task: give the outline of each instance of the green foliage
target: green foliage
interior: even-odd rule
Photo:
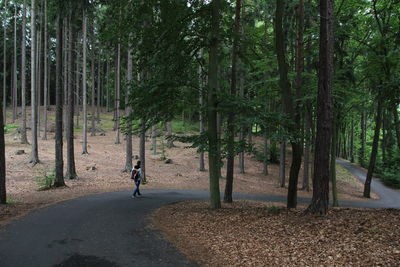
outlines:
[[[378,175],[384,183],[385,183],[396,188],[400,188],[400,151],[395,151],[397,152],[392,153],[390,158],[388,159],[384,162],[381,161],[377,163],[376,171]]]
[[[4,132],[7,132],[12,129],[18,128],[19,126],[15,124],[8,124],[4,126]]]
[[[55,180],[55,170],[51,170],[48,174],[48,172],[45,172],[43,176],[39,176],[35,179],[38,186],[38,190],[41,191],[47,190],[52,188],[53,185]]]

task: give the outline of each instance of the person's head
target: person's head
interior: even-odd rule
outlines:
[[[137,161],[137,166],[141,167],[139,166],[141,166],[141,161]]]
[[[134,169],[139,169],[141,167],[137,165],[136,166],[135,164]]]

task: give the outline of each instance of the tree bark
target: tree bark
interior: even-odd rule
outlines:
[[[0,109],[0,204],[6,204],[7,202],[6,187],[6,166],[5,147],[4,126],[3,119],[3,111],[4,110]],[[3,100],[5,96],[2,93],[1,97]]]
[[[39,163],[38,149],[37,124],[37,111],[36,104],[37,100],[36,77],[36,33],[35,16],[36,12],[35,0],[32,0],[31,3],[31,105],[32,119],[31,128],[32,136],[31,145],[32,149],[30,162],[34,165]]]
[[[234,123],[235,119],[235,115],[233,111],[231,111],[228,116],[227,127],[228,133],[227,148],[228,152],[227,159],[227,168],[225,189],[224,198],[224,203],[232,203],[233,182],[234,176],[234,167],[235,149],[234,145],[235,133],[235,127]],[[235,16],[234,35],[232,51],[232,58],[231,81],[230,95],[235,98],[237,89],[236,87],[237,79],[237,56],[239,44],[240,25],[241,5],[241,0],[236,0]]]
[[[167,142],[167,146],[170,148],[174,147],[174,144],[172,139],[171,138],[173,134],[172,123],[173,122],[169,121],[167,123],[166,121],[167,134],[167,138],[168,138]]]
[[[95,93],[96,95],[95,88],[95,61],[94,50],[92,47],[91,64],[91,83],[92,87],[91,98],[91,136],[95,136],[95,112],[96,114],[95,105]]]
[[[145,148],[146,134],[146,130],[144,121],[142,119],[141,123],[140,142],[139,147],[140,145],[139,151],[141,164],[141,168],[143,176],[143,183],[145,183],[147,182],[146,178],[145,157]]]
[[[47,79],[48,71],[48,60],[47,41],[48,43],[47,36],[47,0],[44,0],[44,51],[44,79],[43,83],[44,89],[44,104],[43,102],[44,108],[44,119],[43,117],[44,123],[44,128],[43,133],[42,140],[47,140],[47,119],[48,93]]]
[[[21,50],[21,101],[22,117],[21,138],[21,143],[24,144],[28,144],[26,129],[27,124],[26,111],[26,0],[24,0],[23,4],[22,23],[22,29]]]
[[[117,45],[116,71],[116,89],[115,87],[116,93],[116,97],[115,101],[116,105],[116,135],[115,144],[120,144],[120,111],[119,113],[120,105],[120,49],[121,45],[119,44]]]
[[[379,138],[382,119],[382,109],[383,109],[381,96],[379,94],[378,96],[378,103],[375,124],[374,136],[373,141],[371,153],[369,165],[367,173],[366,180],[364,186],[364,191],[363,196],[366,198],[370,198],[370,195],[372,178],[374,171],[376,163],[376,159],[378,151]]]
[[[6,125],[7,121],[6,114],[6,110],[7,100],[6,102],[7,96],[7,88],[6,90],[7,82],[7,66],[6,68],[7,60],[7,48],[6,44],[7,34],[7,29],[6,25],[7,25],[6,21],[7,17],[7,0],[5,0],[3,25],[3,97],[2,101],[3,115],[3,124]]]
[[[16,121],[17,117],[18,94],[17,88],[17,79],[18,81],[17,72],[17,8],[15,4],[14,9],[14,44],[13,63],[13,94],[12,101],[13,113],[12,120],[13,118],[13,123]]]
[[[333,24],[334,0],[320,0],[320,32],[319,67],[318,83],[317,106],[317,128],[314,165],[313,190],[313,195],[312,200],[306,211],[313,214],[319,214],[324,215],[328,212],[329,198],[329,183],[330,171],[329,166],[330,162],[329,159],[331,146],[332,126],[332,90],[333,68]]]
[[[355,162],[354,155],[354,128],[355,126],[354,121],[354,117],[352,117],[351,124],[351,128],[350,145],[350,159],[351,163],[354,163]]]
[[[65,186],[64,178],[63,143],[63,94],[62,81],[63,51],[63,30],[61,14],[62,14],[62,10],[59,6],[57,17],[57,27],[56,38],[57,42],[56,61],[56,102],[55,135],[55,176],[54,187],[60,187]]]
[[[330,178],[332,185],[332,196],[333,200],[332,205],[334,207],[338,207],[339,205],[338,201],[338,197],[336,181],[336,164],[337,144],[337,140],[339,131],[338,126],[339,119],[337,114],[334,120],[333,119],[332,134],[331,154],[330,159]]]
[[[279,163],[280,161],[279,170],[279,179],[280,187],[285,187],[285,181],[286,173],[285,175],[286,163],[286,143],[285,141],[281,141],[280,144],[280,158]]]
[[[397,142],[397,146],[400,151],[400,128],[399,117],[397,109],[397,105],[393,105],[392,110],[394,121],[395,130]]]
[[[85,10],[83,13],[83,23],[82,27],[83,35],[83,43],[82,52],[83,56],[82,71],[82,105],[83,109],[82,113],[83,121],[83,128],[82,135],[83,133],[82,148],[82,154],[88,154],[87,145],[87,61],[86,63],[87,57],[87,18]]]
[[[361,125],[360,142],[361,144],[359,161],[361,166],[364,167],[366,166],[365,161],[365,153],[366,135],[366,112],[363,110],[361,113]]]
[[[153,125],[151,128],[151,132],[152,144],[152,148],[151,146],[153,153],[153,155],[156,155],[157,153],[157,142],[156,137],[157,135],[156,130],[157,132],[156,125]]]
[[[71,18],[69,18],[69,38],[68,42],[69,42],[68,60],[67,65],[69,70],[68,75],[68,98],[67,127],[67,162],[66,179],[73,179],[77,178],[76,170],[75,166],[74,147],[74,97],[73,69],[75,57],[74,52],[74,44],[75,40],[74,36],[75,36],[74,30],[72,26]]]
[[[209,169],[210,191],[210,207],[213,209],[217,209],[221,207],[219,183],[220,157],[220,151],[218,151],[217,122],[217,114],[216,110],[217,106],[218,78],[218,73],[219,63],[218,59],[220,22],[220,0],[213,0],[211,3],[211,37],[210,42],[209,63],[208,96],[208,129],[209,151]]]
[[[132,71],[133,67],[132,56],[132,52],[131,48],[128,49],[127,62],[127,78],[128,86],[125,95],[125,116],[127,117],[126,126],[126,159],[124,171],[126,172],[130,172],[132,168],[132,122],[131,118],[132,110],[131,106],[129,104],[129,99],[128,88],[129,88],[132,81]]]

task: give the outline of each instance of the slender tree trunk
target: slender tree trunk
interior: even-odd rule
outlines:
[[[36,9],[35,0],[31,0],[31,58],[31,103],[32,121],[31,125],[32,135],[31,145],[32,149],[30,162],[34,165],[39,163],[38,149],[37,124],[37,111],[35,103],[37,102],[36,77],[36,38],[35,13]]]
[[[361,166],[363,167],[367,166],[365,164],[365,152],[366,134],[366,112],[363,110],[361,114],[361,126],[360,141],[361,145],[360,152],[360,156],[359,161]]]
[[[141,123],[140,142],[139,147],[140,145],[139,151],[141,164],[141,168],[143,176],[143,183],[145,183],[147,182],[146,178],[145,159],[145,148],[146,134],[146,130],[144,121],[142,119]]]
[[[210,190],[210,207],[213,209],[217,209],[221,207],[219,183],[220,157],[220,151],[218,151],[217,122],[217,103],[218,81],[218,72],[219,64],[218,55],[220,32],[220,0],[213,0],[211,3],[211,33],[209,59],[209,64],[208,95],[208,130],[209,152],[209,168]]]
[[[26,107],[26,0],[24,0],[23,4],[22,25],[22,29],[21,50],[21,98],[22,120],[21,139],[21,143],[24,144],[28,144],[26,128],[27,128]]]
[[[107,88],[106,95],[106,111],[109,112],[110,112],[110,91],[108,85],[109,78],[108,80],[109,75],[108,75],[110,71],[110,64],[108,60],[107,59],[106,70],[106,80],[107,78],[106,83],[107,87],[105,88]]]
[[[74,54],[74,44],[75,40],[74,36],[74,32],[71,21],[71,18],[69,18],[69,41],[68,39],[69,44],[68,61],[67,63],[69,71],[68,74],[68,101],[67,124],[68,122],[67,129],[67,162],[66,179],[73,179],[77,178],[76,170],[75,166],[74,147],[74,103],[74,97],[73,69],[75,57]]]
[[[15,122],[17,118],[17,110],[18,100],[17,81],[18,80],[17,73],[17,8],[15,5],[14,10],[14,44],[13,63],[13,96],[12,100],[13,104],[13,122]]]
[[[397,105],[393,105],[392,110],[394,121],[395,130],[397,142],[397,146],[400,151],[400,128],[399,117],[397,109]]]
[[[352,117],[351,124],[351,128],[350,145],[350,159],[353,164],[355,162],[354,153],[354,129],[355,125],[354,121],[354,117]]]
[[[372,178],[374,171],[376,163],[376,159],[378,151],[379,138],[381,125],[382,121],[382,100],[380,95],[378,95],[378,103],[376,116],[375,123],[374,137],[373,140],[372,148],[369,165],[365,183],[363,196],[366,198],[370,198],[370,195]]]
[[[200,65],[198,68],[199,89],[199,129],[200,135],[203,135],[205,131],[204,122],[204,111],[203,113],[204,105],[204,83],[202,69]],[[204,170],[205,172],[205,160],[204,153],[205,152],[201,151],[199,157],[199,171],[203,172]],[[201,49],[200,52],[200,58],[204,57],[203,56],[203,49]]]
[[[280,144],[280,158],[279,173],[279,177],[280,187],[285,187],[285,178],[286,176],[285,171],[286,167],[285,169],[286,163],[285,165],[286,159],[286,143],[285,141],[281,141]]]
[[[82,71],[82,103],[83,109],[82,113],[83,121],[83,130],[82,135],[83,133],[82,150],[82,154],[88,154],[87,147],[87,67],[86,69],[87,63],[86,64],[87,56],[86,58],[87,50],[87,17],[85,11],[83,13],[83,24],[82,28],[83,34],[83,43],[82,52],[83,56]]]
[[[339,206],[338,200],[338,196],[336,178],[336,164],[337,144],[337,139],[339,131],[338,126],[339,119],[337,115],[336,115],[334,121],[333,119],[332,134],[331,154],[330,161],[330,178],[332,185],[332,192],[333,204],[331,204],[335,207]]]
[[[331,144],[332,128],[332,88],[333,66],[333,24],[334,0],[320,0],[320,41],[318,86],[317,105],[317,128],[314,165],[313,190],[313,195],[312,200],[306,212],[314,214],[326,214],[328,210],[329,200],[329,181],[330,173],[329,166],[330,162],[329,160]]]
[[[224,197],[224,202],[228,203],[232,203],[233,199],[232,198],[233,187],[234,171],[235,145],[234,147],[235,131],[235,127],[234,123],[235,119],[235,115],[233,111],[231,111],[228,116],[228,130],[228,141],[227,148],[228,152],[227,159],[227,166],[226,181]],[[231,86],[230,93],[232,97],[236,97],[237,69],[237,57],[239,42],[240,25],[241,5],[241,0],[236,1],[235,15],[234,36],[232,52],[232,59],[231,82]]]
[[[96,113],[97,111],[97,116],[96,121],[97,119],[98,124],[100,124],[100,113],[101,95],[101,59],[100,55],[98,60],[97,81],[97,101],[96,99],[97,108]]]
[[[91,115],[91,136],[95,136],[95,112],[96,114],[95,105],[95,93],[96,95],[95,88],[95,63],[94,50],[92,51],[91,62],[91,78],[92,84],[91,82],[92,87],[91,98],[91,108],[92,106]]]
[[[311,127],[312,121],[312,109],[311,102],[309,102],[308,101],[306,110],[305,127],[305,142],[304,163],[304,167],[303,184],[302,189],[308,191],[309,191],[309,176],[310,170],[309,172],[310,162],[310,157],[311,135],[311,131],[312,125]]]
[[[56,102],[55,135],[55,177],[54,186],[57,187],[65,186],[64,177],[63,144],[63,101],[62,99],[63,95],[62,80],[63,52],[63,30],[61,14],[62,12],[61,8],[59,8],[57,16],[57,29],[56,36],[57,43],[56,52]]]
[[[156,125],[154,125],[151,127],[151,131],[152,145],[151,150],[153,151],[153,155],[156,155],[157,153],[157,135],[156,131],[157,131]]]
[[[269,154],[268,139],[267,135],[265,132],[264,141],[264,148],[263,150],[264,154],[263,167],[263,174],[267,176],[269,174],[268,167],[269,162],[268,159]]]
[[[3,29],[3,97],[2,101],[3,115],[3,124],[6,125],[7,121],[6,115],[7,95],[7,88],[6,90],[7,82],[7,48],[6,44],[7,34],[7,26],[6,28],[7,22],[6,24],[7,16],[7,0],[5,0],[4,12]]]
[[[387,154],[387,120],[386,120],[388,113],[387,115],[386,110],[383,110],[381,126],[382,130],[381,129],[382,134],[381,147],[381,159],[384,164],[386,162]]]
[[[64,101],[63,118],[64,122],[67,122],[68,102],[68,67],[67,63],[68,63],[67,57],[67,53],[70,48],[68,46],[68,24],[67,19],[64,18],[63,23],[64,30],[63,32],[64,36],[63,41],[64,39],[64,44],[63,49],[64,47],[63,54],[64,52],[63,57],[64,57],[63,62],[64,66],[63,67],[63,79]],[[67,138],[67,123],[64,123],[63,126],[64,133],[64,137]]]
[[[47,114],[48,98],[47,100],[48,94],[47,79],[48,71],[47,66],[48,68],[48,60],[47,41],[48,43],[47,36],[47,0],[44,0],[44,51],[44,83],[43,81],[44,89],[44,128],[43,133],[42,140],[47,140]]]
[[[119,43],[117,46],[117,51],[116,70],[116,135],[115,144],[120,144],[120,115],[119,111],[120,107],[120,53],[121,47]]]
[[[37,80],[36,78],[37,86],[37,116],[38,132],[38,136],[40,136],[41,132],[41,116],[42,94],[42,85],[43,81],[42,77],[43,72],[42,68],[43,64],[42,42],[43,38],[43,13],[41,9],[38,10],[39,24],[37,38],[37,57],[36,55],[37,61]]]
[[[127,172],[131,171],[132,167],[132,122],[131,118],[132,110],[131,106],[129,104],[129,93],[128,89],[130,84],[132,81],[132,73],[133,67],[132,56],[132,52],[131,48],[128,49],[127,62],[127,78],[128,86],[125,95],[125,116],[128,118],[126,124],[126,159],[124,171]]]
[[[167,123],[166,121],[167,134],[167,138],[168,138],[167,142],[167,146],[170,148],[174,147],[174,144],[172,139],[171,138],[173,134],[172,123],[173,122],[169,121]]]
[[[244,76],[243,71],[242,69],[239,73],[239,90],[240,98],[243,99],[244,99],[245,92],[244,91]],[[245,154],[244,152],[240,152],[239,155],[239,172],[240,174],[244,174],[245,172]],[[239,140],[241,143],[245,142],[245,139],[244,126],[241,126],[239,134]]]
[[[81,56],[80,52],[80,48],[78,46],[76,47],[77,53],[76,67],[75,80],[75,96],[76,102],[75,100],[76,119],[75,128],[77,129],[79,128],[80,112],[80,68],[80,60]],[[80,35],[78,35],[78,40],[81,40]]]
[[[4,126],[3,119],[3,111],[4,110],[0,109],[0,204],[6,204],[7,202],[6,187],[6,166],[5,147]],[[4,99],[5,97],[1,92],[1,98]]]

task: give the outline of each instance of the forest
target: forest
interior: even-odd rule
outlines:
[[[132,136],[140,136],[138,152],[146,180],[145,138],[154,138],[162,132],[168,147],[179,141],[198,150],[200,171],[205,169],[205,153],[208,157],[210,205],[214,210],[221,207],[220,191],[224,191],[223,202],[233,202],[234,162],[238,161],[240,174],[245,172],[244,154],[251,154],[263,163],[263,175],[268,175],[269,165],[280,163],[280,186],[287,186],[287,208],[296,208],[298,190],[313,190],[312,200],[306,212],[326,215],[330,199],[337,205],[335,160],[339,157],[368,169],[363,196],[369,199],[371,192],[371,179],[375,175],[390,186],[400,188],[400,124],[399,119],[400,85],[400,2],[396,0],[317,0],[238,0],[234,1],[180,0],[115,1],[107,0],[0,0],[2,28],[0,35],[3,46],[0,53],[2,109],[0,115],[0,199],[3,204],[7,202],[4,133],[17,127],[21,143],[31,145],[30,164],[41,164],[37,138],[47,140],[50,129],[50,120],[54,121],[55,145],[54,180],[51,187],[64,187],[66,179],[76,179],[74,137],[82,137],[81,154],[91,153],[87,137],[98,134],[99,113],[103,110],[113,113],[115,145],[126,139],[126,159],[121,168],[128,172],[132,169]],[[195,125],[196,133],[175,133],[171,122],[179,118],[184,123]],[[290,169],[285,171],[285,156],[291,155]],[[253,145],[255,136],[263,139],[262,147]],[[222,176],[226,179],[225,188],[220,188],[219,181]],[[50,107],[55,107],[55,117],[49,118]],[[66,147],[66,161],[64,165],[63,145]],[[221,172],[221,167],[226,164],[226,174]]]

